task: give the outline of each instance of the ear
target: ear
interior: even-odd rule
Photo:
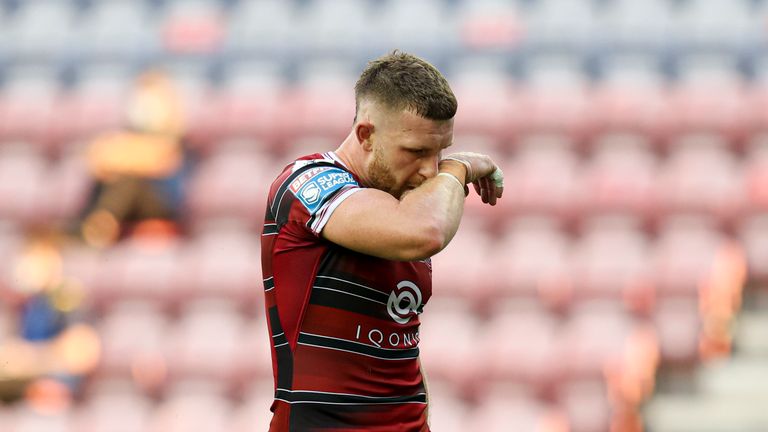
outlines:
[[[372,142],[371,138],[374,131],[374,127],[373,124],[366,120],[363,120],[355,125],[355,132],[358,143],[361,145],[364,151],[368,152],[372,151]]]

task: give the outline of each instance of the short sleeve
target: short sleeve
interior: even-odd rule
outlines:
[[[349,171],[336,167],[328,167],[316,170],[309,175],[301,177],[292,183],[289,189],[297,201],[296,205],[302,206],[308,216],[306,226],[314,235],[319,236],[335,209],[347,198],[362,189]]]

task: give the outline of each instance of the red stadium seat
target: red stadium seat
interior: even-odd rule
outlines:
[[[96,389],[90,391],[91,394],[83,405],[76,412],[75,430],[82,432],[99,432],[107,430],[118,432],[133,432],[146,430],[153,406],[151,399],[137,392],[132,383],[106,380],[95,384]]]
[[[702,289],[702,284],[711,273],[719,253],[725,245],[725,238],[705,219],[677,218],[668,220],[661,228],[659,236],[654,245],[654,265],[655,283],[660,297],[681,297],[689,299],[696,299]]]
[[[458,299],[445,300],[433,297],[424,309],[428,312],[420,317],[421,325],[419,332],[419,339],[420,357],[428,374],[453,382],[458,386],[467,386],[472,384],[471,380],[476,372],[477,364],[473,364],[472,359],[475,348],[475,342],[478,332],[477,321],[470,308],[465,301]]]
[[[701,337],[701,321],[697,299],[667,299],[658,303],[653,319],[659,340],[661,359],[665,364],[675,366],[684,366],[691,367],[699,358],[699,349]]]
[[[101,258],[101,264],[93,284],[94,301],[103,306],[107,306],[115,301],[125,299],[137,299],[153,301],[163,306],[170,306],[174,289],[181,281],[180,277],[186,271],[182,266],[182,245],[174,240],[167,243],[139,238],[132,238],[104,252]]]
[[[753,216],[743,219],[739,228],[739,237],[744,247],[748,263],[749,278],[765,286],[768,281],[768,216],[765,214],[758,213]]]
[[[225,300],[202,300],[186,305],[182,315],[174,327],[166,343],[167,353],[169,360],[171,380],[202,379],[231,384],[235,383],[239,350],[244,338],[244,321],[237,311],[236,304]]]
[[[193,430],[208,431],[223,431],[228,429],[232,416],[233,410],[231,405],[214,383],[202,382],[185,382],[177,385],[154,413],[150,422],[149,432],[184,432]]]
[[[448,247],[432,258],[433,274],[433,297],[438,298],[458,297],[466,301],[478,303],[483,300],[483,284],[488,272],[494,271],[488,264],[492,242],[479,221],[474,218],[464,216],[459,229]],[[466,253],[469,251],[477,251],[470,254]]]
[[[521,215],[536,214],[554,215],[565,221],[571,219],[574,201],[574,185],[578,174],[576,157],[567,145],[568,141],[563,141],[560,135],[542,135],[526,140],[524,146],[520,147],[514,159],[509,164],[505,164],[505,187],[504,198],[500,202],[500,210],[507,214]]]
[[[498,140],[509,141],[516,135],[519,125],[519,104],[514,103],[519,97],[512,85],[509,81],[495,82],[478,82],[471,79],[464,82],[459,81],[451,84],[459,104],[455,119],[455,134],[460,135],[486,135]]]
[[[462,394],[451,382],[431,377],[427,370],[427,387],[429,404],[428,419],[431,429],[449,432],[460,432],[469,430],[467,422],[469,415],[469,407]]]
[[[573,265],[572,276],[575,300],[605,299],[624,303],[628,310],[639,312],[647,312],[652,308],[655,293],[652,281],[652,269],[651,250],[643,233],[635,226],[620,219],[614,220],[605,218],[592,221],[583,231],[582,235],[573,248],[571,261]]]
[[[571,315],[565,325],[558,356],[569,359],[567,363],[562,365],[561,370],[565,377],[571,381],[605,379],[615,398],[633,405],[638,404],[652,392],[659,358],[659,343],[651,325],[635,320],[611,304],[594,302],[595,303],[581,305]]]
[[[548,394],[553,388],[557,375],[556,347],[558,342],[559,324],[556,318],[540,308],[532,307],[506,307],[499,305],[493,309],[493,314],[484,326],[478,338],[477,351],[484,353],[479,368],[480,376],[491,383],[504,382],[519,384],[524,388],[543,396]]]
[[[741,86],[714,82],[714,83],[699,82],[686,85],[680,85],[673,90],[668,111],[671,121],[671,128],[673,136],[692,133],[714,133],[721,134],[729,139],[734,145],[744,138],[749,128],[749,115],[748,106],[745,102],[747,94]]]
[[[589,103],[589,124],[598,133],[624,132],[637,133],[655,140],[667,134],[669,127],[667,112],[667,93],[662,87],[656,86],[616,83],[614,84],[605,84],[597,88]]]
[[[179,283],[172,288],[173,303],[183,303],[202,298],[211,298],[228,299],[250,310],[257,310],[256,305],[262,304],[263,294],[258,236],[240,229],[226,229],[222,230],[211,230],[200,234],[187,244],[181,266],[186,269],[180,277]]]
[[[492,394],[483,400],[467,421],[470,426],[465,430],[495,432],[509,431],[558,432],[570,431],[566,420],[561,411],[524,396]]]
[[[28,82],[22,80],[17,83],[7,83],[0,95],[0,140],[26,140],[37,143],[43,147],[50,145],[54,137],[54,131],[52,127],[53,121],[58,115],[55,109],[61,96],[57,88],[52,83],[33,79]]]
[[[589,96],[586,90],[578,86],[551,87],[547,86],[529,87],[519,93],[520,103],[519,111],[514,112],[519,115],[519,128],[521,134],[558,132],[567,134],[579,141],[585,138],[590,131],[589,117],[587,116]]]
[[[611,430],[610,427],[612,411],[605,384],[602,380],[585,380],[561,383],[558,398],[559,405],[567,416],[570,432],[595,432]]]
[[[225,430],[233,432],[247,432],[268,430],[272,415],[270,411],[270,407],[274,399],[273,380],[270,378],[251,382],[243,401],[234,411],[230,427]],[[265,339],[263,342],[268,343]]]
[[[656,160],[650,149],[650,144],[645,137],[637,135],[608,134],[595,141],[593,155],[587,164],[577,186],[578,215],[583,218],[599,215],[622,215],[637,218],[644,221],[650,220],[656,176]]]
[[[53,221],[60,221],[75,220],[87,203],[92,185],[92,180],[81,155],[77,154],[68,154],[58,160],[53,169],[48,171],[45,186],[45,199],[46,213]]]
[[[768,211],[768,140],[766,136],[760,135],[753,139],[748,153],[745,159],[744,176],[744,189],[746,193],[746,213],[755,213]]]
[[[209,219],[220,218],[241,220],[253,229],[260,229],[263,223],[268,188],[279,170],[266,155],[251,148],[241,148],[226,148],[207,158],[198,168],[189,185],[188,199],[193,225]]]
[[[740,180],[740,171],[736,160],[718,136],[702,135],[691,135],[675,143],[669,158],[661,169],[656,192],[659,209],[663,216],[679,214],[690,214],[711,215],[726,226],[731,224],[743,205],[744,198]]]
[[[499,239],[494,251],[488,261],[488,272],[481,276],[483,281],[475,286],[486,287],[485,297],[488,302],[494,302],[504,298],[539,301],[553,307],[563,307],[570,299],[570,291],[569,244],[567,238],[557,227],[553,221],[545,218],[518,219],[507,226],[506,235]]]
[[[0,218],[14,221],[22,225],[33,225],[45,221],[47,215],[44,207],[46,173],[48,169],[48,162],[31,147],[20,144],[16,146],[8,145],[0,148]]]
[[[144,302],[125,302],[114,305],[112,312],[105,316],[98,327],[102,342],[102,357],[97,376],[102,377],[116,377],[131,378],[138,388],[148,393],[154,393],[162,389],[167,383],[168,362],[165,353],[170,337],[168,319],[162,315],[156,305]]]
[[[268,380],[272,381],[272,373],[271,344],[269,331],[261,310],[255,311],[257,316],[256,318],[246,321],[244,325],[243,336],[244,340],[239,343],[235,360],[235,370],[236,378],[240,381],[235,384],[239,390],[248,390],[241,388],[252,381]],[[269,388],[271,391],[271,383]]]
[[[75,432],[72,415],[69,411],[49,413],[39,412],[28,406],[24,405],[14,410],[11,414],[8,422],[3,424],[3,430],[10,432]]]

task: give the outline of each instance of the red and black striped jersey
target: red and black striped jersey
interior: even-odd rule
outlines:
[[[272,357],[275,387],[275,400],[271,408],[273,415],[270,431],[428,431],[426,416],[427,396],[418,360],[419,315],[431,295],[431,265],[429,260],[410,262],[391,261],[358,253],[325,240],[320,234],[332,213],[343,200],[361,190],[358,179],[332,152],[302,157],[286,167],[271,186],[262,236],[262,260],[266,311],[272,343]]]

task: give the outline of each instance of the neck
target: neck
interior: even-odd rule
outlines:
[[[369,184],[366,173],[365,166],[366,153],[365,153],[360,145],[357,141],[353,130],[335,151],[336,156],[347,166],[347,168],[359,178],[363,184],[362,186]]]

